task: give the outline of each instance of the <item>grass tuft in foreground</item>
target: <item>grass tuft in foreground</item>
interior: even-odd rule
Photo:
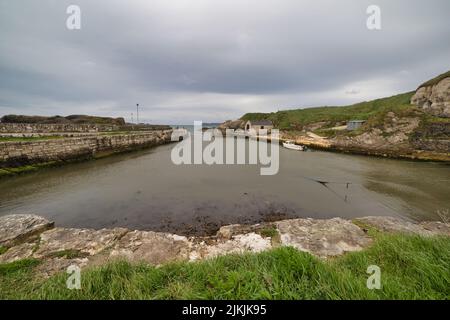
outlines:
[[[446,237],[425,238],[411,235],[377,235],[374,244],[366,250],[325,261],[294,249],[285,247],[258,254],[232,255],[195,263],[180,263],[170,264],[157,268],[142,264],[134,265],[124,262],[118,262],[82,272],[81,290],[67,290],[66,285],[67,274],[61,274],[46,280],[39,280],[32,276],[37,262],[33,259],[6,265],[0,265],[0,299],[190,299],[450,299],[450,239]],[[378,290],[370,290],[365,286],[369,275],[365,272],[370,264],[380,266],[382,288]]]
[[[7,250],[7,248],[3,246],[0,245],[0,255],[6,252]]]

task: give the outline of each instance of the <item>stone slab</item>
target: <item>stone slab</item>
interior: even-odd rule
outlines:
[[[251,233],[243,234],[232,236],[230,240],[224,240],[219,238],[216,242],[206,244],[205,242],[194,245],[194,249],[190,252],[190,260],[193,261],[195,260],[212,258],[223,255],[230,254],[250,252],[259,252],[271,249],[272,247],[271,238],[266,238],[253,232]]]
[[[95,255],[106,249],[111,247],[130,230],[124,228],[104,229],[99,230],[85,229],[61,228],[55,228],[41,234],[41,237],[38,250],[34,253],[34,257],[39,258],[53,255],[59,252],[69,250],[75,250],[86,255]]]
[[[417,234],[424,236],[443,235],[450,235],[450,227],[443,223],[435,221],[431,222],[426,222],[416,223],[408,221],[398,218],[394,217],[376,216],[370,216],[355,219],[355,221],[374,228],[380,231],[385,232],[397,232]]]
[[[0,245],[7,247],[10,247],[25,242],[30,238],[54,227],[54,223],[42,217],[31,214],[14,214],[0,217]]]
[[[15,261],[24,259],[31,258],[33,254],[36,247],[36,243],[24,243],[10,248],[4,253],[0,255],[0,263],[10,263]]]
[[[190,247],[190,244],[186,237],[169,234],[146,231],[133,231],[128,233],[122,238],[117,243],[111,251],[110,255],[110,259],[121,259],[133,262],[145,262],[154,265],[158,265],[173,261],[183,261],[188,259]]]
[[[287,246],[291,246],[299,250],[308,252],[320,257],[325,257],[341,255],[346,252],[359,251],[366,247],[371,243],[371,239],[367,236],[363,230],[347,220],[338,218],[324,220],[310,219],[298,219],[281,221],[276,223],[280,236],[282,245]]]

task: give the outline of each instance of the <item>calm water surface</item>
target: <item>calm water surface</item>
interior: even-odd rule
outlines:
[[[204,165],[178,166],[171,163],[170,154],[173,145],[166,145],[149,150],[116,156],[99,160],[69,165],[0,181],[0,215],[15,213],[33,213],[47,217],[60,226],[98,228],[120,226],[145,230],[169,231],[184,234],[201,234],[215,231],[221,224],[238,223],[248,223],[294,217],[308,217],[319,218],[340,217],[351,218],[370,215],[392,215],[414,220],[437,220],[436,210],[450,209],[450,166],[444,164],[393,160],[315,151],[307,152],[298,152],[280,148],[280,170],[276,176],[261,176],[257,165],[211,166]]]

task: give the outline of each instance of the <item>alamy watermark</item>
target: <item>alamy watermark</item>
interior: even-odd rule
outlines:
[[[67,29],[72,30],[81,30],[81,10],[80,6],[72,4],[67,7],[66,12],[69,15],[66,20],[66,25]],[[377,5],[369,5],[366,10],[366,14],[369,15],[366,21],[366,25],[367,29],[372,30],[381,30],[381,8]]]
[[[69,15],[66,20],[66,25],[67,29],[72,30],[80,30],[81,28],[81,10],[79,6],[77,5],[71,5],[67,7],[66,12]]]
[[[66,272],[70,275],[66,281],[66,285],[69,290],[80,290],[81,288],[81,270],[79,266],[75,265],[71,265],[67,268]]]
[[[367,29],[372,30],[381,30],[381,10],[379,6],[377,5],[370,5],[366,10],[366,12],[369,16],[366,21],[366,23]]]
[[[372,290],[377,289],[377,290],[381,289],[381,270],[379,266],[375,265],[369,265],[366,272],[370,275],[367,280],[366,285],[369,290]]]
[[[177,165],[197,165],[201,164],[214,165],[244,165],[246,164],[253,165],[261,164],[260,175],[274,175],[278,173],[279,169],[279,130],[275,129],[243,130],[237,130],[227,129],[224,136],[221,130],[215,129],[209,129],[203,132],[201,121],[194,121],[194,132],[190,132],[181,130],[174,130],[172,134],[172,141],[181,141],[172,149],[171,156],[172,162]],[[205,141],[209,143],[205,147]]]
[[[438,215],[442,222],[446,224],[450,224],[450,213],[448,208],[444,209],[440,209],[436,210],[436,214]]]
[[[66,20],[66,25],[67,29],[72,30],[81,30],[81,10],[80,6],[72,4],[67,7],[66,12],[69,15]],[[369,15],[366,21],[366,25],[367,29],[372,30],[381,30],[381,8],[377,5],[369,5],[366,10],[366,14]]]

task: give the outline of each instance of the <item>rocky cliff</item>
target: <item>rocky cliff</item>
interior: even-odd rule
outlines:
[[[449,71],[437,77],[426,82],[419,87],[416,92],[411,99],[411,103],[421,108],[425,111],[436,116],[441,117],[450,117],[450,71]]]
[[[417,109],[406,116],[398,113],[388,112],[379,125],[371,126],[370,123],[359,133],[338,135],[329,139],[331,148],[346,152],[350,152],[381,156],[417,159],[422,160],[450,161],[450,122],[439,121],[438,119],[431,118]]]
[[[450,161],[450,70],[422,84],[411,97],[411,106],[402,109],[390,111],[384,114],[380,114],[377,119],[369,119],[358,134],[337,135],[331,139],[332,145],[339,150],[348,151],[354,151],[371,154],[422,159]]]

